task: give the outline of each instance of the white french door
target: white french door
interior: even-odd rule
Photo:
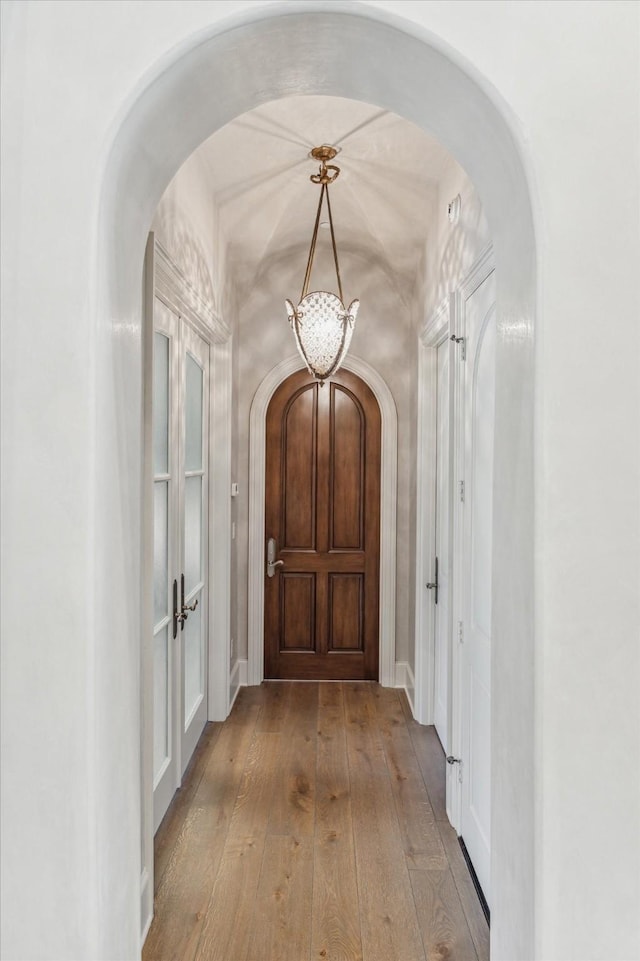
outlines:
[[[207,678],[208,624],[207,620],[208,520],[208,432],[209,346],[188,324],[183,322],[181,356],[184,405],[183,409],[184,439],[179,500],[180,555],[180,605],[183,619],[180,623],[181,683],[181,776],[184,772],[207,720]]]
[[[459,745],[460,803],[459,833],[464,842],[486,899],[490,901],[491,741],[492,546],[495,368],[496,327],[494,274],[488,271],[462,293],[459,313],[460,345],[466,356],[460,365],[460,397],[458,428],[459,476],[456,500],[460,551],[459,582],[457,591],[459,672],[458,702],[460,723],[457,741]]]
[[[208,530],[209,344],[157,294],[154,301],[153,393],[153,468],[154,508],[153,533],[154,578],[153,651],[153,831],[157,829],[180,781],[207,719],[207,671],[208,625],[207,612]]]

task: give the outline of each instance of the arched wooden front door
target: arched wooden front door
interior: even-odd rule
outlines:
[[[378,679],[381,413],[370,388],[355,374],[341,370],[321,387],[305,370],[289,376],[274,393],[267,412],[266,433],[265,573],[265,678],[333,680]],[[270,538],[273,567],[268,567]]]

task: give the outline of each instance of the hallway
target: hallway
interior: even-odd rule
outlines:
[[[335,961],[487,961],[489,954],[488,929],[455,835],[447,820],[444,805],[444,757],[434,729],[414,723],[403,692],[370,683],[268,683],[242,689],[227,722],[207,726],[187,774],[155,838],[155,917],[144,947],[143,961],[304,961],[320,958]]]

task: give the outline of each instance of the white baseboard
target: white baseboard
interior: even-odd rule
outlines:
[[[247,659],[237,659],[231,672],[229,688],[229,700],[230,710],[232,708],[240,688],[247,685],[248,671],[248,663]]]
[[[248,682],[248,659],[240,659],[236,662],[238,669],[238,683],[240,687],[247,686]]]
[[[141,948],[143,947],[153,919],[153,893],[150,889],[148,868],[144,867],[141,876],[141,915],[142,919]]]
[[[415,718],[415,678],[411,667],[408,662],[395,662],[395,687],[404,689],[413,715]]]

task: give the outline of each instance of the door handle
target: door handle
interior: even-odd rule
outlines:
[[[276,559],[276,543],[275,538],[272,537],[268,539],[267,546],[267,570],[266,568],[267,577],[271,578],[275,575],[277,567],[282,566],[285,562],[281,559]]]
[[[198,600],[197,597],[192,605],[183,605],[183,606],[180,612],[177,616],[177,620],[181,623],[181,629],[185,628],[184,627],[184,623],[188,617],[188,613],[195,611],[198,605]]]
[[[176,637],[177,631],[177,624],[179,621],[182,630],[184,630],[184,623],[188,617],[188,613],[195,611],[198,605],[198,597],[194,601],[192,605],[185,605],[185,582],[184,573],[181,576],[181,609],[179,613],[177,610],[177,582],[174,580],[174,638]]]
[[[177,636],[177,629],[180,616],[178,609],[178,597],[177,580],[174,579],[173,586],[173,613],[172,617],[173,639],[175,640]]]
[[[434,582],[426,583],[426,589],[435,590],[434,601],[437,606],[438,602],[439,583],[438,576],[438,558],[436,555],[435,562],[435,578]]]

